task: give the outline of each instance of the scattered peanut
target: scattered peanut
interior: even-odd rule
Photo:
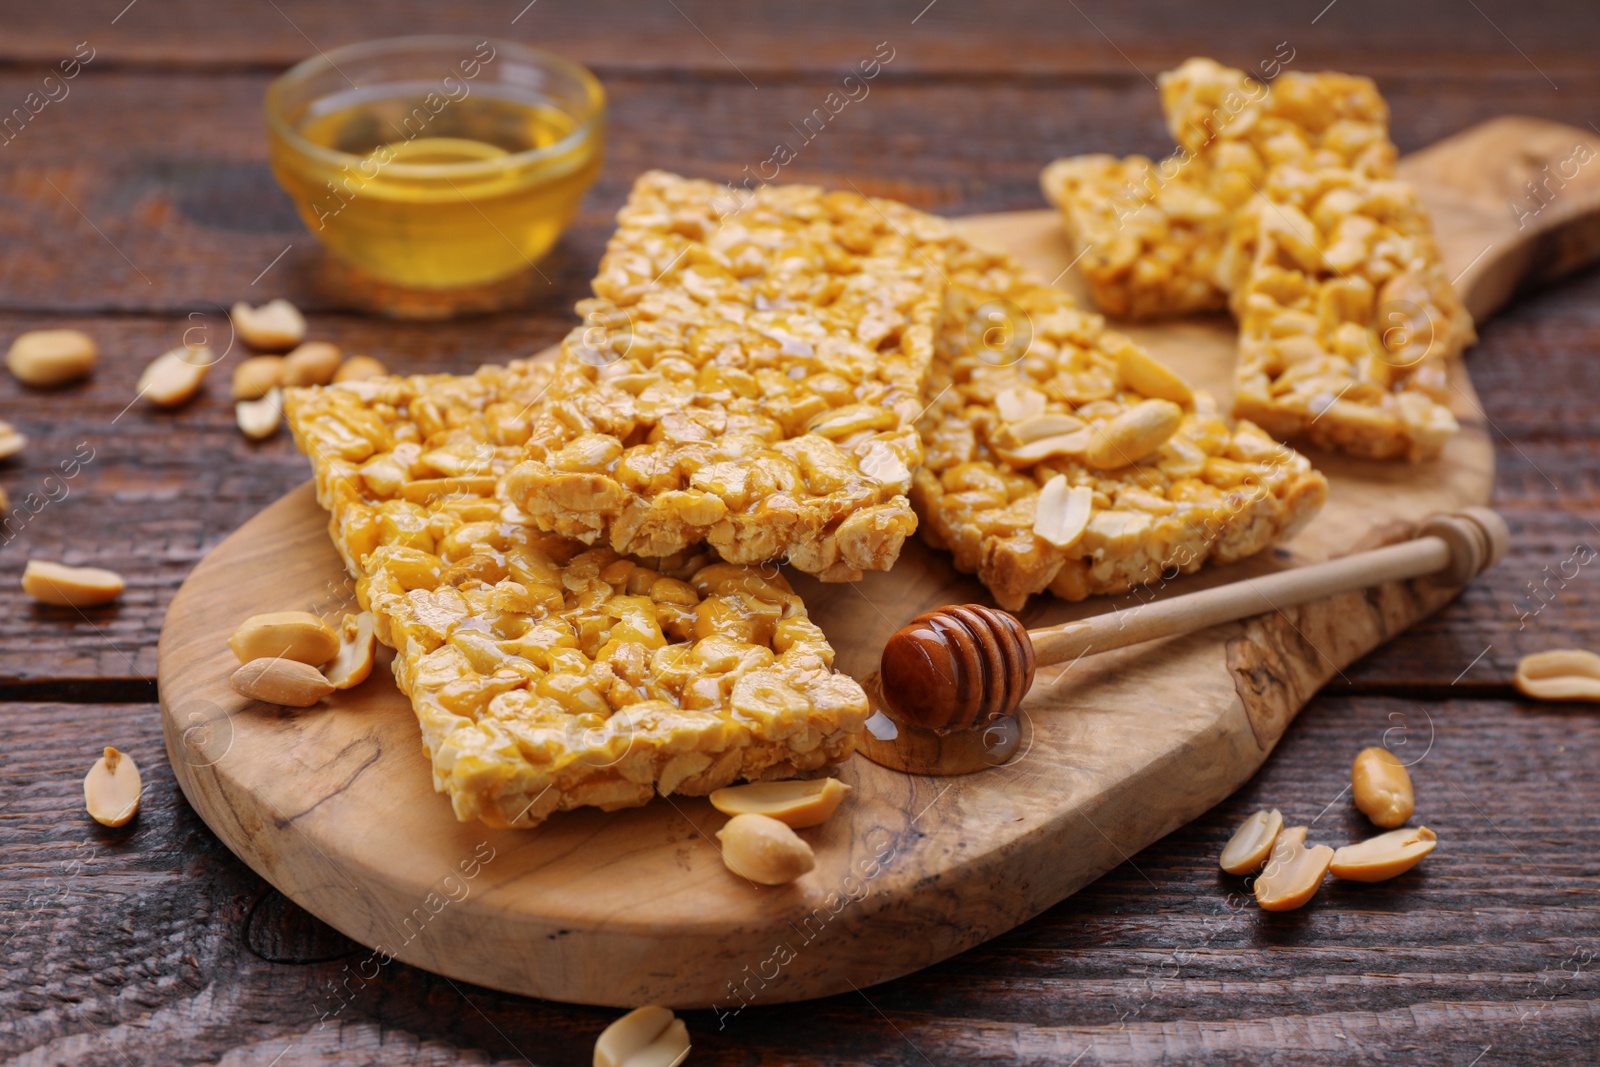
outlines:
[[[89,567],[71,567],[50,561],[30,560],[26,564],[21,584],[24,591],[39,602],[57,606],[85,607],[105,604],[119,597],[125,588],[123,579],[113,571]]]
[[[665,1007],[647,1006],[632,1011],[611,1023],[601,1034],[594,1045],[593,1067],[678,1067],[687,1057],[691,1047],[685,1024]]]
[[[315,667],[294,660],[262,658],[250,661],[238,668],[230,678],[230,686],[243,696],[283,706],[310,707],[334,691],[334,686]]]
[[[235,369],[233,379],[233,397],[236,401],[259,399],[281,384],[284,368],[284,357],[272,355],[246,357]]]
[[[815,860],[812,848],[787,825],[777,819],[762,814],[747,813],[735,815],[716,835],[722,844],[723,861],[729,870],[759,884],[778,885],[793,881],[814,868]]]
[[[1437,836],[1425,827],[1394,830],[1359,843],[1341,847],[1334,854],[1330,867],[1331,872],[1338,878],[1366,882],[1383,881],[1397,876],[1413,868],[1436,847]]]
[[[300,610],[253,615],[239,626],[227,643],[242,665],[258,659],[280,657],[315,666],[332,661],[340,652],[340,640],[335,631],[315,615]]]
[[[275,434],[282,420],[282,391],[274,386],[265,396],[255,400],[243,400],[236,402],[236,421],[241,431],[252,440],[264,440]]]
[[[231,308],[230,315],[238,337],[252,348],[269,351],[282,351],[293,347],[303,341],[306,331],[306,323],[298,309],[286,300],[275,299],[260,307],[254,308],[244,302],[238,302]]]
[[[50,329],[23,333],[14,340],[7,355],[7,366],[18,379],[33,387],[50,387],[62,385],[87,376],[92,370],[98,358],[98,350],[93,340],[77,330]]]
[[[1255,894],[1260,908],[1269,911],[1284,911],[1296,909],[1308,902],[1318,889],[1334,855],[1334,850],[1326,845],[1305,846],[1307,827],[1292,827],[1284,830],[1277,836],[1265,868],[1255,882]]]
[[[1226,873],[1237,875],[1248,875],[1259,871],[1266,862],[1283,827],[1281,811],[1264,809],[1251,814],[1232,836],[1222,851],[1219,864]]]
[[[190,400],[198,390],[213,360],[209,349],[203,346],[194,348],[180,347],[161,355],[148,365],[137,381],[138,393],[158,406],[167,408],[179,406]]]
[[[281,385],[288,386],[326,385],[333,380],[341,365],[342,353],[339,347],[330,343],[313,341],[300,344],[284,358]]]
[[[364,355],[356,355],[343,360],[333,377],[333,382],[355,381],[384,376],[388,373],[384,365],[377,359]]]
[[[112,746],[104,749],[102,757],[91,767],[84,780],[85,807],[88,813],[96,822],[109,827],[120,827],[130,821],[138,811],[142,787],[141,777],[134,760]]]
[[[26,438],[10,424],[0,420],[0,459],[5,459],[21,451],[26,446]]]
[[[1352,766],[1352,791],[1355,804],[1375,825],[1386,829],[1402,826],[1414,811],[1414,794],[1408,771],[1392,753],[1383,747],[1368,747],[1359,753]]]
[[[1097,469],[1110,470],[1133,464],[1154,452],[1176,432],[1182,422],[1183,409],[1169,400],[1152,399],[1143,401],[1097,427],[1085,454],[1086,464]]]
[[[373,616],[368,611],[353,615],[345,615],[341,623],[341,639],[338,655],[324,667],[323,673],[336,690],[350,689],[369,678],[374,662],[376,641]]]
[[[1057,474],[1044,485],[1038,496],[1033,531],[1036,535],[1059,548],[1068,548],[1077,543],[1087,528],[1093,504],[1093,490],[1086,486],[1067,486],[1065,475]]]
[[[1600,701],[1600,655],[1584,650],[1554,650],[1524,656],[1519,662],[1514,679],[1515,686],[1521,693],[1534,699],[1552,701]]]
[[[796,829],[814,826],[826,821],[851,791],[851,787],[834,778],[811,780],[792,780],[752,783],[718,789],[710,793],[710,801],[717,810],[729,815],[756,814],[767,816]]]

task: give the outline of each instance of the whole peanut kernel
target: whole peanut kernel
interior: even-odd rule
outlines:
[[[386,375],[388,369],[378,360],[368,355],[355,355],[344,360],[339,366],[332,379],[334,383],[365,380]]]
[[[282,383],[284,357],[271,355],[247,357],[235,369],[233,379],[233,396],[236,401],[260,399]]]
[[[284,357],[282,385],[292,387],[329,384],[338,371],[342,360],[342,353],[338,346],[325,342],[312,341],[301,344]]]
[[[53,329],[26,332],[18,336],[11,345],[7,358],[7,366],[16,377],[27,385],[44,388],[63,385],[86,376],[91,372],[98,358],[98,348],[90,337],[76,330]]]
[[[1405,767],[1387,748],[1369,747],[1359,752],[1352,766],[1352,791],[1355,804],[1375,825],[1387,829],[1402,826],[1414,811],[1414,796],[1411,780]]]
[[[341,643],[338,634],[318,617],[308,612],[290,611],[254,615],[249,618],[236,629],[228,643],[241,665],[259,659],[280,657],[316,666],[329,662],[338,655]]]
[[[237,669],[230,678],[230,686],[241,695],[269,703],[294,707],[310,707],[334,691],[335,686],[314,667],[294,660],[262,658],[250,661]]]
[[[259,307],[253,307],[244,302],[235,303],[229,313],[237,335],[247,345],[257,350],[280,351],[291,348],[303,341],[306,331],[306,323],[299,310],[292,304],[280,298]]]
[[[716,835],[722,844],[723,861],[729,870],[759,884],[780,885],[793,881],[814,868],[816,859],[810,845],[802,839],[785,823],[765,815],[747,813],[734,816]]]

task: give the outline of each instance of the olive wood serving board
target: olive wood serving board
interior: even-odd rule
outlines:
[[[244,617],[266,610],[307,609],[336,616],[353,598],[308,482],[252,519],[199,563],[171,604],[158,649],[161,706],[170,761],[192,806],[238,856],[293,900],[374,952],[353,974],[395,958],[460,980],[555,1000],[629,1007],[646,1003],[731,1010],[866,987],[939,961],[1020,924],[1223,799],[1255,773],[1305,701],[1338,671],[1455,595],[1425,582],[1397,583],[1041,671],[1022,712],[1023,742],[1010,763],[963,777],[908,776],[855,757],[836,772],[855,792],[827,824],[802,832],[816,848],[817,869],[788,887],[759,888],[725,870],[713,836],[724,820],[703,798],[658,798],[638,810],[558,814],[538,830],[502,831],[457,822],[445,797],[436,794],[411,709],[386,670],[308,710],[284,709],[244,700],[226,685],[236,664],[224,641]],[[1434,215],[1447,265],[1480,322],[1525,282],[1553,278],[1600,252],[1600,167],[1571,172],[1575,146],[1596,143],[1587,132],[1527,118],[1486,122],[1402,162]],[[1494,461],[1490,435],[1464,368],[1452,370],[1453,406],[1463,428],[1438,460],[1416,466],[1310,453],[1333,485],[1327,507],[1291,545],[1140,594],[1161,597],[1400,539],[1429,513],[1489,502]],[[918,612],[939,604],[986,600],[984,589],[919,541],[910,541],[894,569],[846,586],[793,578],[849,673],[866,679],[887,636]],[[1129,331],[1227,408],[1235,338],[1231,323],[1222,315]],[[964,231],[1081,290],[1053,212],[1035,211],[962,219]],[[1037,597],[1023,618],[1032,627],[1140,605],[1133,595],[1068,604]],[[1543,166],[1566,181],[1537,215],[1524,183],[1543,180]]]

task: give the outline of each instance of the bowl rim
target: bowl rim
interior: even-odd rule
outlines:
[[[366,59],[376,56],[426,50],[472,49],[488,43],[498,56],[503,49],[531,64],[561,72],[579,82],[588,108],[568,135],[549,145],[486,160],[453,163],[412,163],[393,161],[383,164],[383,170],[399,178],[484,178],[509,169],[565,156],[594,137],[607,109],[607,94],[596,76],[584,65],[544,49],[502,39],[446,34],[382,38],[340,46],[303,59],[273,80],[266,93],[264,108],[269,131],[290,147],[295,154],[337,167],[358,166],[370,158],[316,144],[300,134],[286,119],[282,98],[287,90],[317,74],[333,71],[343,75],[338,62]]]

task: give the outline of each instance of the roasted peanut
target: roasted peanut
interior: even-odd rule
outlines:
[[[296,707],[307,707],[316,703],[334,691],[334,686],[313,666],[290,659],[263,658],[250,661],[237,669],[230,678],[230,686],[241,695],[273,704]]]
[[[593,1067],[678,1067],[687,1057],[691,1047],[685,1024],[668,1009],[657,1006],[647,1006],[632,1011],[611,1023],[601,1034],[594,1045]]]
[[[1138,404],[1096,427],[1085,454],[1085,462],[1097,469],[1110,470],[1136,463],[1161,447],[1176,432],[1182,421],[1184,411],[1176,404],[1168,400],[1150,399]]]
[[[352,615],[345,615],[341,623],[339,652],[324,668],[323,673],[336,690],[349,689],[365,681],[372,671],[375,655],[375,619],[369,611]]]
[[[1220,856],[1220,866],[1227,874],[1248,875],[1256,872],[1266,863],[1283,826],[1283,819],[1280,811],[1262,809],[1248,817],[1226,844]]]
[[[1534,699],[1550,701],[1600,701],[1600,655],[1584,650],[1554,650],[1525,656],[1520,660],[1514,678],[1515,687],[1523,694]]]
[[[51,329],[23,333],[14,340],[7,355],[7,366],[16,377],[27,385],[38,387],[55,387],[85,377],[91,372],[98,358],[98,350],[93,340],[77,330]]]
[[[333,380],[341,364],[342,353],[339,347],[330,343],[313,341],[301,344],[285,356],[281,384],[287,387],[326,385]]]
[[[828,818],[851,791],[851,787],[834,778],[812,780],[793,780],[751,783],[718,789],[710,793],[710,801],[717,810],[729,815],[756,814],[767,816],[796,829],[818,825]]]
[[[243,400],[236,402],[236,421],[242,433],[252,440],[265,440],[276,432],[282,420],[282,391],[274,386],[265,396],[255,400]]]
[[[1093,490],[1085,486],[1068,486],[1064,475],[1057,474],[1043,486],[1038,496],[1033,533],[1059,548],[1069,548],[1081,538],[1087,527],[1091,514],[1093,499]]]
[[[89,567],[71,567],[49,561],[28,560],[22,579],[22,588],[30,596],[42,603],[58,606],[84,607],[105,604],[120,596],[125,587],[123,579],[113,571]]]
[[[260,399],[282,383],[285,357],[273,355],[246,357],[235,369],[233,379],[233,397],[236,401]]]
[[[1045,414],[1047,402],[1045,394],[1036,389],[1028,387],[1012,387],[998,392],[995,396],[995,406],[1002,420],[1008,423],[1017,423]]]
[[[86,775],[83,783],[86,810],[96,822],[109,827],[120,827],[130,821],[138,811],[142,788],[141,776],[133,759],[115,748],[108,746]]]
[[[341,645],[339,636],[317,616],[302,610],[253,615],[239,626],[228,643],[241,664],[264,658],[283,658],[317,666],[333,660],[340,652]]]
[[[1376,825],[1385,829],[1402,826],[1414,811],[1414,796],[1411,780],[1405,767],[1387,748],[1369,747],[1359,753],[1352,766],[1352,791],[1355,805]]]
[[[384,376],[388,373],[384,365],[375,358],[364,355],[356,355],[345,359],[339,366],[332,379],[336,383],[347,381],[358,381]]]
[[[145,368],[136,384],[138,393],[159,407],[176,407],[189,401],[198,390],[213,360],[209,349],[202,346],[193,348],[183,347],[174,349],[158,357]]]
[[[1283,830],[1278,834],[1265,867],[1255,882],[1255,894],[1260,908],[1270,911],[1284,911],[1296,909],[1308,902],[1318,889],[1335,852],[1326,845],[1305,846],[1307,827],[1294,827]]]
[[[303,341],[306,331],[306,323],[298,308],[282,298],[272,300],[260,307],[254,308],[242,301],[233,305],[230,314],[237,336],[247,345],[258,350],[279,351],[291,348]]]
[[[1105,347],[1115,349],[1117,369],[1120,377],[1136,392],[1147,397],[1164,400],[1186,407],[1193,403],[1194,395],[1192,388],[1177,374],[1121,335],[1108,334],[1104,339]]]
[[[1436,847],[1437,836],[1425,827],[1394,830],[1359,843],[1340,847],[1334,854],[1329,870],[1337,877],[1352,881],[1377,882],[1395,877],[1413,868]]]
[[[783,822],[762,814],[745,813],[734,816],[716,835],[722,844],[723,861],[729,870],[759,884],[778,885],[793,881],[814,868],[815,859],[812,847]]]
[[[0,461],[21,451],[26,446],[26,438],[9,423],[0,420]]]

